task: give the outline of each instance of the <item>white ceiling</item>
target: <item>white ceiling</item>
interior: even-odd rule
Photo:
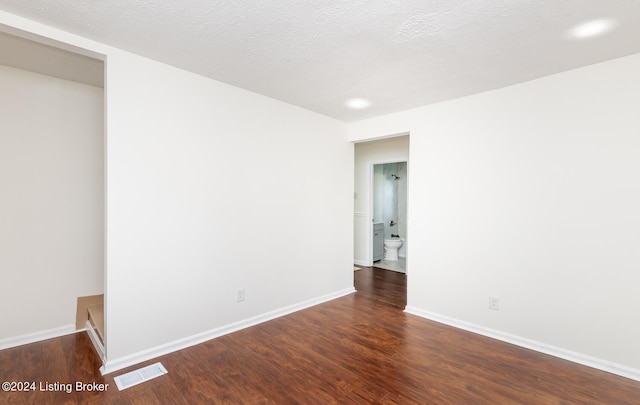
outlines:
[[[634,0],[297,0],[11,0],[0,0],[0,9],[243,88],[349,122],[501,87],[607,60],[640,52],[640,0]],[[567,39],[567,31],[578,23],[605,17],[617,19],[618,26],[606,36],[579,41]],[[373,105],[366,110],[348,110],[343,102],[350,97],[367,97]]]

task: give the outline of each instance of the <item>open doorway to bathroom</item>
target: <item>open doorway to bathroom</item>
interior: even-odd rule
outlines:
[[[407,161],[390,163],[374,164],[372,170],[373,185],[372,190],[372,212],[373,236],[372,240],[373,266],[383,269],[406,273],[407,228]]]
[[[358,266],[375,267],[404,273],[408,273],[408,264],[409,238],[407,226],[407,198],[409,171],[409,135],[399,136],[355,144],[354,175],[354,264]],[[384,240],[396,241],[396,251],[388,252],[385,259]]]

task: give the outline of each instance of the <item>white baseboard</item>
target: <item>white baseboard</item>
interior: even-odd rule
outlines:
[[[518,336],[499,331],[434,313],[420,309],[415,307],[407,306],[405,312],[414,315],[481,335],[509,343],[576,363],[638,381],[640,381],[640,370],[619,364],[596,358],[580,353],[564,349]]]
[[[87,320],[85,329],[97,352],[104,365],[105,359],[105,349],[95,329],[88,320]]]
[[[309,300],[263,314],[241,321],[207,331],[132,354],[115,359],[106,361],[100,370],[103,375],[170,353],[190,347],[224,335],[262,323],[279,317],[335,299],[355,292],[355,288],[352,287]]]
[[[361,260],[353,260],[354,264],[357,265],[367,267],[371,265],[369,264],[368,263],[368,262]]]
[[[37,332],[0,340],[0,350],[19,346],[44,340],[58,337],[70,334],[76,332],[75,325],[67,325],[56,328]]]

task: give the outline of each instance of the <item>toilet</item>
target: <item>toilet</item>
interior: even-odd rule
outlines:
[[[384,239],[384,260],[394,261],[398,261],[398,249],[402,246],[403,240],[399,238],[392,238],[390,239]]]

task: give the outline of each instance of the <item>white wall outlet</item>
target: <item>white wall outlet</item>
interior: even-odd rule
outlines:
[[[245,300],[245,292],[244,288],[243,288],[236,290],[236,300],[237,302],[241,302]]]
[[[489,299],[489,309],[497,311],[499,310],[499,298],[490,296]]]

